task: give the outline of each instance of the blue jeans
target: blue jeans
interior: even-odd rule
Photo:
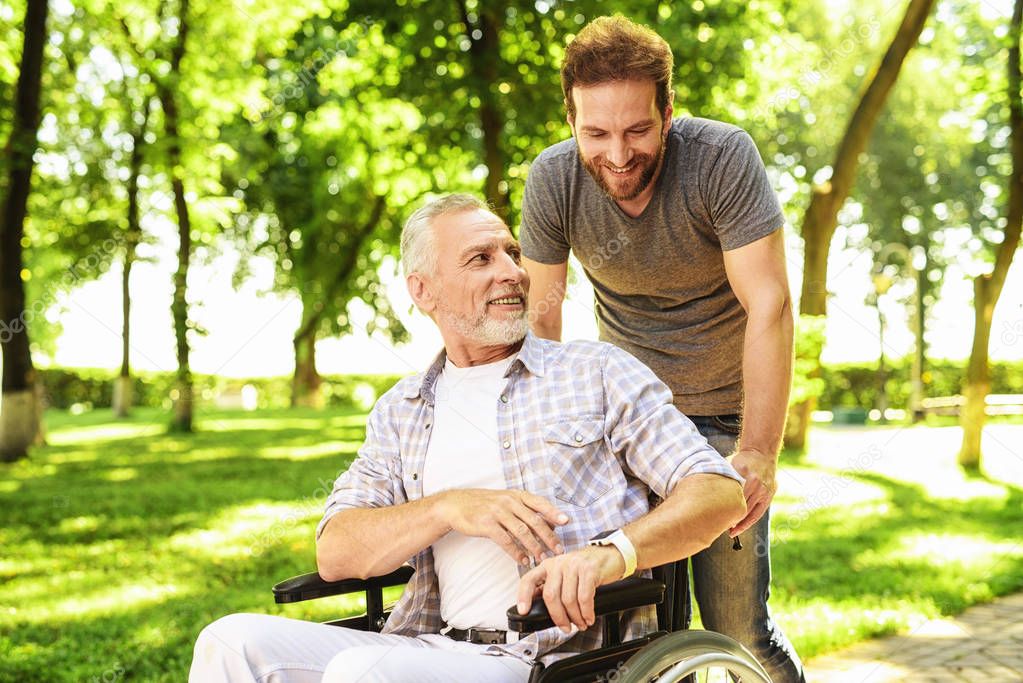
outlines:
[[[742,550],[733,550],[733,539],[724,533],[709,547],[691,558],[694,592],[705,628],[727,635],[746,646],[760,661],[776,683],[799,683],[805,680],[802,663],[791,644],[771,617],[767,602],[770,594],[769,510],[755,525],[740,535]],[[739,420],[720,416],[690,417],[713,448],[726,457],[734,452],[739,430]]]

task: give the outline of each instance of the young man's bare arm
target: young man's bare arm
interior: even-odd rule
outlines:
[[[529,318],[532,331],[539,337],[560,342],[562,329],[562,307],[567,287],[567,261],[559,264],[544,264],[523,257],[523,264],[530,278],[529,309]]]
[[[743,428],[732,464],[746,480],[745,490],[748,509],[746,517],[730,531],[735,536],[754,524],[768,508],[776,490],[775,471],[786,416],[792,371],[793,322],[791,301],[786,274],[783,230],[780,229],[744,247],[724,252],[724,263],[729,283],[747,313],[747,321],[743,351]]]

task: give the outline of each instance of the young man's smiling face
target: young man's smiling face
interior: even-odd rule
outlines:
[[[457,346],[472,350],[515,345],[524,338],[528,326],[526,300],[529,284],[528,276],[522,266],[519,246],[504,223],[491,212],[481,209],[472,209],[437,216],[432,222],[433,246],[437,255],[435,272],[424,277],[425,299],[417,302],[424,311],[433,317],[441,332],[450,356]]]
[[[605,193],[627,210],[631,207],[645,207],[653,193],[654,182],[660,171],[672,110],[670,103],[664,112],[658,112],[656,102],[656,84],[652,81],[614,81],[590,86],[574,86],[571,92],[575,109],[575,117],[569,116],[568,122],[572,126],[583,165]]]

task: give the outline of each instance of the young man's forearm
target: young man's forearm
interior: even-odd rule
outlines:
[[[560,313],[555,317],[550,315],[542,320],[538,318],[532,322],[532,330],[537,337],[554,341],[561,341],[562,325]]]
[[[776,458],[781,445],[788,404],[792,373],[793,320],[790,299],[785,296],[781,302],[764,310],[755,308],[750,311],[744,340],[743,363],[743,381],[744,393],[742,431],[738,449],[756,451],[770,458]]]
[[[531,283],[528,299],[530,328],[538,337],[557,341],[561,341],[562,325],[562,307],[565,299],[568,263],[546,264],[524,258],[523,263],[529,275]]]

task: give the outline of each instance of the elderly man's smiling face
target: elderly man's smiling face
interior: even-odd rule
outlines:
[[[522,266],[520,248],[507,227],[497,216],[483,209],[470,209],[437,216],[432,223],[433,245],[436,255],[436,272],[420,275],[419,284],[410,278],[410,290],[418,306],[434,319],[440,329],[449,356],[457,365],[464,350],[472,364],[507,356],[524,337],[528,328],[526,300],[529,284],[528,276]]]

